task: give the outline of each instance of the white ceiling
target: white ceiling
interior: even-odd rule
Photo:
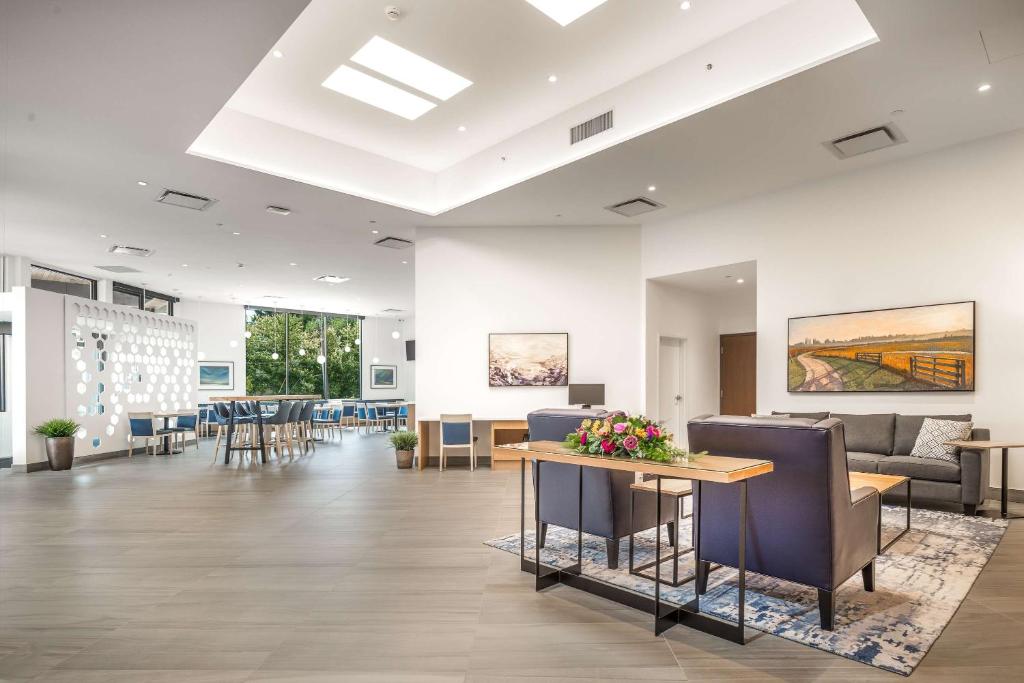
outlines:
[[[555,225],[636,224],[601,208],[658,186],[652,196],[668,207],[643,218],[657,220],[1018,128],[1024,121],[1024,39],[1024,3],[1014,0],[860,0],[860,5],[880,42],[433,218],[359,198],[185,154],[185,150],[303,11],[306,1],[184,0],[109,0],[101,4],[63,1],[10,0],[0,4],[0,26],[6,46],[0,94],[3,121],[2,250],[85,274],[103,276],[94,266],[127,262],[145,273],[117,279],[195,299],[264,303],[264,294],[282,295],[279,305],[372,315],[386,308],[413,308],[413,254],[374,248],[370,229],[414,239],[416,225]],[[907,144],[840,162],[820,142],[892,120],[908,138]],[[203,213],[153,203],[162,186],[208,195],[220,201]],[[115,241],[156,249],[149,259],[114,258],[105,251]],[[354,277],[350,283],[330,287],[311,281],[323,272]],[[292,207],[291,217],[266,214],[267,203]],[[980,82],[992,82],[992,91],[976,93]]]
[[[744,292],[753,296],[756,291],[756,276],[757,272],[756,261],[748,261],[670,275],[651,279],[653,281],[674,287],[702,294],[715,295],[730,295]]]

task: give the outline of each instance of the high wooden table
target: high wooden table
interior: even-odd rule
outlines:
[[[1017,441],[973,440],[951,440],[944,444],[966,449],[1001,449],[1002,460],[1001,485],[1001,505],[999,511],[984,509],[976,511],[980,515],[990,517],[1000,517],[1004,519],[1020,519],[1024,516],[1008,512],[1008,454],[1010,448],[1024,448],[1024,442]]]
[[[708,455],[665,463],[619,457],[578,454],[557,442],[537,441],[496,447],[519,457],[520,463],[521,493],[520,509],[521,525],[520,555],[521,570],[535,575],[535,589],[539,591],[555,585],[563,584],[654,614],[654,632],[657,636],[674,625],[679,624],[741,644],[746,644],[744,631],[746,530],[747,524],[747,479],[774,471],[771,461]],[[656,519],[661,520],[661,478],[692,480],[698,498],[702,482],[736,484],[739,488],[738,523],[738,618],[735,624],[701,612],[699,593],[690,603],[677,607],[661,603],[661,562],[655,563],[654,599],[582,574],[583,471],[585,467],[641,473],[655,476]],[[540,539],[540,462],[554,462],[578,466],[577,564],[565,569],[541,564],[539,544],[535,541],[534,560],[527,559],[525,552],[525,518],[526,460],[539,463],[534,468],[535,490],[535,539]],[[700,513],[694,510],[695,558],[700,558]],[[655,557],[661,557],[661,533],[656,535]]]
[[[318,400],[324,398],[320,395],[269,395],[247,396],[230,396],[212,397],[207,400],[214,402],[226,402],[230,403],[227,437],[225,447],[225,464],[230,464],[231,451],[261,451],[261,463],[267,463],[267,455],[262,415],[260,404],[265,401],[304,400]],[[256,421],[258,436],[258,445],[232,446],[234,433],[236,405],[237,401],[250,401],[256,403]]]

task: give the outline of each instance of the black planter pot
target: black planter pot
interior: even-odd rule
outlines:
[[[49,437],[45,439],[46,447],[46,452],[49,463],[50,470],[66,470],[72,468],[74,453],[74,445],[75,437]]]

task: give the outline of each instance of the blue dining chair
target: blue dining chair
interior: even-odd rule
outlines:
[[[185,449],[186,435],[188,432],[192,432],[195,438],[195,444],[198,451],[199,445],[198,414],[192,414],[190,415],[180,415],[175,417],[175,426],[172,428],[175,433],[180,436],[182,451]]]
[[[152,454],[156,455],[156,447],[164,436],[170,435],[173,439],[174,430],[159,427],[152,412],[145,412],[133,413],[128,414],[129,419],[130,437],[129,458],[133,454],[136,438],[144,439],[144,450],[150,448],[150,441],[153,440],[152,447]]]
[[[408,429],[408,424],[409,410],[407,405],[399,406],[397,413],[396,431],[399,423],[407,429]]]
[[[475,448],[476,438],[473,434],[472,414],[441,414],[440,419],[441,438],[440,451],[440,471],[444,470],[448,449],[469,449],[471,472],[476,466],[476,455]]]

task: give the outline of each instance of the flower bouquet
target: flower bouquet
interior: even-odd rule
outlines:
[[[660,462],[671,462],[677,458],[688,456],[687,452],[674,446],[671,434],[666,431],[657,423],[643,416],[629,416],[622,413],[606,418],[590,420],[584,420],[579,428],[566,436],[565,445],[578,453],[585,454],[629,457],[635,459],[645,459]]]

